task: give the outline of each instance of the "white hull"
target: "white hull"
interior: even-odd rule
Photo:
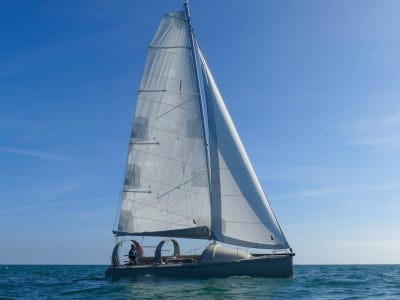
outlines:
[[[255,257],[227,262],[202,263],[198,262],[173,264],[164,264],[142,265],[129,266],[111,267],[106,271],[106,276],[111,277],[130,277],[150,275],[164,277],[201,277],[199,278],[212,277],[244,276],[279,277],[293,277],[293,255],[271,255],[269,256]]]

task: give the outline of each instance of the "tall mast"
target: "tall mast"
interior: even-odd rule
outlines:
[[[184,6],[187,22],[189,32],[190,46],[192,50],[192,58],[195,71],[196,80],[200,98],[199,104],[201,112],[202,130],[203,130],[204,146],[205,153],[207,166],[207,170],[210,202],[212,202],[211,183],[211,177],[210,179],[211,174],[210,163],[208,149],[207,135],[206,134],[204,114],[202,95],[200,87],[199,74],[197,63],[197,58],[195,49],[193,28],[191,23],[188,0],[184,0]],[[210,232],[210,237],[212,237],[212,232]]]
[[[193,29],[191,25],[191,21],[190,17],[189,6],[188,0],[184,0],[184,6],[187,19],[188,23],[189,30],[190,34],[190,38],[192,46],[193,46],[193,39],[192,32],[193,34]]]

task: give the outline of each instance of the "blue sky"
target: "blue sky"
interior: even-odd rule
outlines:
[[[400,263],[400,198],[400,40],[399,1],[230,1],[192,0],[191,9],[194,28],[244,144],[290,244],[297,254],[295,264],[373,263]],[[148,46],[163,12],[180,10],[183,1],[94,1],[3,1],[0,5],[1,26],[0,73],[0,263],[107,263],[114,243],[112,230],[121,191],[127,148],[136,96]]]

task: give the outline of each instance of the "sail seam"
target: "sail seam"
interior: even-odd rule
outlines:
[[[191,182],[202,175],[203,174],[200,174],[174,187],[170,190],[158,196],[157,199],[159,199],[172,192],[177,189],[181,189],[179,188]]]
[[[179,108],[185,104],[189,103],[193,101],[194,100],[190,99],[188,100],[187,100],[177,105],[175,105],[169,110],[158,116],[157,117],[156,119],[159,119],[171,112]]]
[[[139,201],[136,200],[135,202],[147,207],[149,207],[162,211],[167,212],[174,215],[185,218],[186,219],[191,221],[193,218],[194,217],[189,217],[175,212],[167,209],[165,209],[152,205]]]
[[[189,136],[183,133],[170,130],[157,127],[153,126],[149,126],[148,128],[158,130],[172,134],[176,135],[180,135],[182,137],[188,138],[192,138],[192,136]]]
[[[138,93],[145,92],[167,92],[170,94],[177,94],[186,96],[200,96],[200,94],[195,93],[181,92],[170,90],[138,90]],[[151,101],[157,103],[161,103],[166,105],[170,105],[171,106],[175,104],[169,104],[161,101],[151,100],[153,99],[144,98],[144,97],[139,95],[138,98],[138,99],[142,99],[147,101]]]
[[[175,49],[173,48],[148,48],[149,51],[159,51],[159,52],[164,54],[168,54],[172,56],[186,57],[189,56],[185,53],[178,53],[173,51],[169,51],[169,49]],[[183,49],[182,47],[181,49]]]
[[[264,225],[264,224],[260,222],[252,222],[242,221],[238,221],[228,220],[224,219],[224,222],[227,223],[243,224],[261,225],[265,226]]]
[[[144,96],[139,96],[138,99],[139,100],[152,102],[156,104],[160,104],[172,107],[177,106],[174,104],[168,103],[151,99],[143,97]],[[178,94],[192,96],[198,96],[198,94],[186,93],[181,93],[168,91],[168,93],[172,94]],[[180,109],[187,111],[193,111],[188,109],[183,108]],[[195,101],[194,100],[192,97],[191,100],[187,100],[189,101],[186,103],[190,103],[190,101]]]
[[[152,221],[166,224],[182,226],[183,227],[184,225],[186,229],[187,224],[176,223],[174,222],[165,221],[157,219],[149,218],[138,216],[136,216],[136,218],[141,219],[143,219]],[[192,226],[191,228],[193,228]]]
[[[142,150],[135,148],[135,151],[145,153],[143,154],[151,155],[162,158],[177,162],[182,163],[182,160],[175,159],[171,157],[166,156],[158,154],[157,154],[143,150]],[[190,163],[185,163],[188,164],[190,166],[194,166],[194,167],[197,165]]]
[[[175,186],[169,184],[165,182],[163,182],[153,179],[147,178],[149,177],[142,176],[142,178],[151,182],[163,185],[167,187],[170,187],[171,188]],[[185,190],[186,193],[190,193],[196,195],[201,195],[205,193],[203,192],[198,192],[191,190]]]
[[[183,22],[187,21],[183,18],[177,17],[172,15],[168,13],[165,13],[164,16],[171,18],[176,19],[180,21],[185,21]]]
[[[186,80],[173,77],[170,77],[166,75],[162,75],[156,74],[152,72],[143,72],[144,75],[149,75],[156,78],[160,78],[164,79],[173,80],[179,82],[181,81],[185,83],[188,83],[188,81],[186,81]],[[200,95],[198,92],[196,95]]]
[[[191,47],[185,46],[150,46],[147,48],[152,49],[177,49],[175,48],[182,49],[192,49]],[[176,54],[175,52],[174,54]],[[180,55],[179,53],[178,55]]]

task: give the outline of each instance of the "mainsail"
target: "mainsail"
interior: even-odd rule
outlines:
[[[178,237],[208,238],[211,226],[210,213],[210,199],[205,141],[202,118],[200,94],[194,61],[190,33],[184,12],[165,13],[149,48],[147,59],[138,95],[130,143],[119,222],[116,235],[148,235]]]
[[[195,49],[187,7],[185,12],[165,13],[149,48],[147,60],[138,95],[135,115],[130,142],[121,208],[116,235],[166,236],[171,237],[208,238],[240,246],[269,249],[287,249],[289,246],[264,193],[222,98],[206,60],[197,43]],[[209,146],[206,141],[205,127],[196,64],[195,50],[200,56],[207,110]]]

